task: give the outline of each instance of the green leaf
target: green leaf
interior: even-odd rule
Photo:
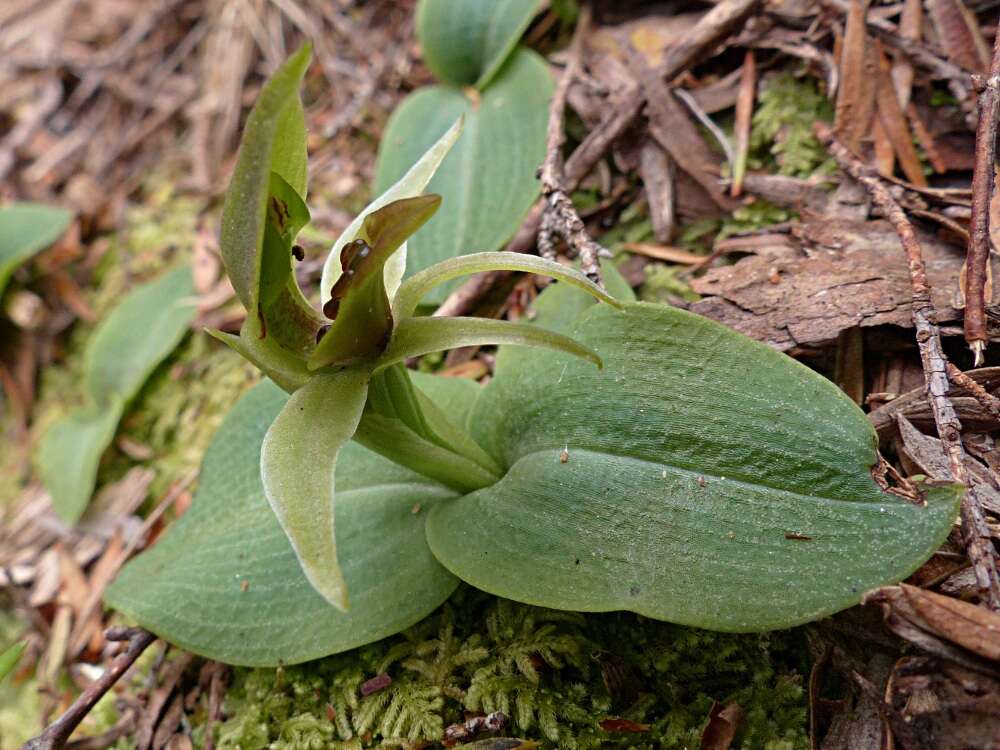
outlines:
[[[36,459],[39,474],[51,495],[54,508],[64,523],[73,524],[82,515],[93,492],[100,458],[112,440],[124,409],[152,372],[183,338],[195,316],[194,291],[190,270],[184,265],[133,289],[98,327],[88,342],[84,362],[84,381],[87,397],[85,405],[55,422],[43,436]]]
[[[72,213],[64,209],[36,203],[23,202],[0,206],[0,294],[1,296],[14,269],[38,252],[49,246],[64,233],[72,217]]]
[[[436,141],[431,141],[429,148],[422,152],[409,169],[360,213],[335,242],[324,265],[321,282],[321,299],[324,306],[330,299],[333,286],[339,279],[342,272],[341,253],[344,247],[358,236],[368,215],[394,201],[419,196],[423,191],[462,132],[464,119],[457,117]],[[394,297],[402,279],[406,265],[407,247],[405,242],[385,265],[385,288],[390,299]]]
[[[597,299],[616,306],[621,306],[617,300],[577,270],[537,256],[508,252],[481,252],[445,260],[416,274],[402,284],[393,301],[393,314],[397,320],[413,315],[423,297],[439,284],[459,277],[486,271],[503,270],[524,272],[551,277],[586,291]]]
[[[420,228],[437,210],[441,200],[438,195],[425,195],[394,201],[367,215],[357,238],[342,249],[340,259],[343,272],[331,290],[331,296],[324,306],[324,314],[334,322],[308,359],[308,367],[312,369],[333,365],[343,365],[373,359],[385,350],[393,328],[393,318],[385,283],[384,267],[392,255],[399,250],[409,236]]]
[[[261,449],[260,471],[265,493],[273,511],[291,543],[306,577],[316,590],[333,605],[345,612],[348,608],[347,590],[338,561],[335,542],[335,473],[339,451],[355,434],[366,400],[369,372],[343,369],[339,372],[318,374],[293,394],[266,434]]]
[[[510,469],[502,482],[435,508],[427,528],[434,555],[460,578],[491,593],[532,604],[579,611],[631,610],[658,619],[717,630],[748,631],[787,627],[857,604],[867,589],[902,579],[932,554],[950,530],[962,494],[959,486],[927,488],[927,507],[918,507],[880,490],[871,477],[877,437],[865,416],[835,385],[787,357],[707,319],[662,306],[634,303],[623,312],[594,304],[580,318],[572,334],[600,354],[606,365],[601,371],[564,355],[537,352],[498,372],[477,401],[470,423],[479,442]]]
[[[45,433],[39,446],[36,461],[41,480],[49,492],[53,506],[58,516],[69,525],[74,524],[84,512],[93,492],[101,456],[113,439],[122,413],[121,401],[114,401],[100,406],[93,405],[73,411],[52,424]]]
[[[510,54],[538,9],[539,0],[422,0],[417,10],[416,29],[427,67],[441,80],[459,86],[472,85],[483,88]]]
[[[530,325],[500,320],[463,317],[406,318],[397,326],[389,347],[378,361],[376,368],[385,367],[412,357],[467,346],[504,344],[547,348],[565,352],[589,361],[593,365],[602,366],[600,357],[592,350],[569,337]]]
[[[225,199],[220,236],[220,249],[227,272],[238,296],[252,318],[259,311],[264,237],[272,172],[277,173],[301,196],[305,194],[305,131],[298,90],[311,58],[311,48],[306,44],[290,58],[263,87],[246,123],[233,176]]]
[[[393,114],[388,123],[380,147],[375,185],[377,192],[394,182],[457,117],[465,115],[465,131],[428,186],[429,191],[443,195],[443,209],[408,242],[407,274],[413,274],[440,261],[477,250],[495,250],[514,234],[541,189],[534,174],[544,158],[548,105],[554,85],[546,64],[534,51],[518,50],[481,94],[475,95],[448,86],[426,87],[409,96]],[[454,284],[437,288],[428,302],[441,303]]]
[[[108,604],[164,639],[203,656],[232,664],[262,666],[298,663],[354,648],[396,633],[425,617],[451,594],[458,581],[435,561],[425,543],[423,529],[429,507],[455,494],[350,442],[339,452],[337,467],[336,540],[353,605],[347,614],[329,605],[306,580],[288,540],[266,502],[260,475],[261,445],[265,432],[289,398],[274,385],[266,381],[247,392],[227,416],[208,449],[199,478],[199,486],[191,507],[153,547],[129,562],[105,595]]]
[[[265,311],[272,306],[292,279],[292,246],[298,233],[310,221],[310,214],[301,196],[276,172],[272,172],[270,177],[266,224],[265,228],[261,272],[260,301]]]
[[[26,643],[20,642],[10,646],[0,653],[0,681],[15,669],[26,647]]]
[[[97,404],[103,404],[114,398],[126,403],[133,398],[153,370],[178,344],[189,328],[196,315],[195,291],[190,270],[185,264],[130,292],[99,326],[88,342],[85,358],[85,380],[87,391]]]

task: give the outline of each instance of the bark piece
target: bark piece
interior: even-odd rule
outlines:
[[[693,290],[707,298],[693,304],[692,311],[717,320],[782,351],[823,346],[833,343],[842,331],[855,326],[893,325],[912,328],[910,309],[911,290],[905,258],[899,251],[898,239],[889,225],[882,221],[856,222],[843,220],[809,222],[800,228],[795,257],[777,262],[763,246],[733,265],[713,269],[691,283]],[[961,251],[926,235],[923,240],[936,305],[942,322],[959,320],[960,314],[952,305],[954,289],[962,263]]]

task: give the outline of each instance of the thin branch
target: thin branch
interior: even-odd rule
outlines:
[[[948,376],[953,384],[965,390],[985,409],[1000,421],[1000,399],[987,391],[983,386],[978,383],[952,363],[948,361],[947,366]]]
[[[907,257],[912,290],[912,316],[923,367],[928,395],[939,437],[946,451],[954,480],[967,486],[961,507],[962,526],[967,553],[974,569],[978,586],[991,609],[1000,611],[1000,582],[989,529],[978,497],[969,480],[965,464],[966,456],[961,439],[962,426],[948,395],[949,385],[946,356],[943,351],[937,324],[937,314],[932,301],[920,242],[911,223],[884,183],[875,172],[861,162],[836,139],[830,127],[823,123],[816,123],[816,134],[843,171],[863,185],[874,203],[894,228]]]
[[[558,235],[565,240],[572,253],[580,258],[582,272],[596,284],[602,285],[599,262],[602,247],[589,236],[584,223],[575,209],[565,184],[565,167],[562,151],[565,141],[563,122],[568,89],[578,75],[582,65],[582,44],[590,28],[590,5],[583,5],[569,51],[569,61],[560,79],[550,104],[546,156],[539,171],[543,198],[545,202],[538,239],[539,250],[543,257],[553,258],[555,254],[554,239]]]
[[[966,305],[964,321],[965,339],[974,354],[976,367],[981,365],[987,341],[985,288],[990,254],[989,209],[994,186],[998,121],[1000,117],[1000,32],[996,36],[989,77],[985,82],[979,80],[979,114],[976,137],[974,170],[972,181],[972,198],[969,240],[966,261]]]
[[[71,734],[97,703],[134,663],[150,644],[157,640],[154,635],[142,629],[109,628],[104,635],[107,640],[129,641],[125,651],[116,656],[109,668],[96,680],[87,687],[66,712],[62,715],[39,735],[24,744],[20,750],[58,750],[64,747]]]

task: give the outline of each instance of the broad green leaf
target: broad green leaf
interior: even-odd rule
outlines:
[[[397,180],[456,118],[465,115],[465,129],[427,188],[443,196],[442,210],[408,242],[407,275],[413,274],[440,261],[471,252],[497,249],[514,234],[540,190],[535,173],[544,158],[548,105],[554,85],[545,62],[534,52],[518,49],[487,88],[478,95],[448,86],[422,88],[407,98],[391,116],[380,146],[375,185],[376,193]],[[454,286],[454,282],[434,290],[428,302],[437,305]]]
[[[435,287],[449,280],[476,273],[497,270],[517,271],[551,277],[586,291],[599,300],[619,307],[617,300],[577,270],[537,256],[508,252],[482,252],[444,260],[416,274],[401,285],[393,302],[393,313],[397,320],[413,315],[423,297]]]
[[[317,375],[294,393],[268,430],[261,448],[260,472],[265,493],[272,509],[295,551],[306,578],[327,601],[343,611],[348,610],[348,594],[338,560],[335,542],[335,472],[339,452],[355,433],[364,407],[370,375],[366,371],[343,370]]]
[[[631,610],[654,618],[718,630],[749,631],[788,627],[858,604],[865,590],[902,579],[922,563],[948,535],[962,494],[959,486],[927,488],[927,507],[918,507],[880,490],[871,477],[877,439],[864,414],[833,384],[789,358],[712,321],[664,306],[634,303],[623,312],[593,304],[579,319],[572,334],[603,357],[603,371],[558,353],[537,352],[498,373],[478,399],[470,423],[478,440],[510,469],[498,484],[436,507],[428,524],[428,540],[437,558],[464,581],[495,594],[538,605],[582,611]]]
[[[413,357],[466,346],[504,344],[547,348],[565,352],[589,361],[591,365],[602,366],[600,357],[591,349],[582,345],[572,338],[530,325],[492,319],[461,317],[431,317],[427,318],[407,318],[397,326],[389,347],[378,361],[377,368],[386,367]]]
[[[364,360],[371,360],[384,351],[393,330],[393,318],[385,285],[384,266],[410,235],[421,227],[437,210],[441,200],[438,195],[425,195],[394,201],[367,215],[357,238],[342,249],[340,259],[343,272],[331,290],[331,297],[324,305],[324,313],[333,323],[310,356],[307,365],[312,369],[333,365],[345,365]]]
[[[433,559],[424,540],[423,526],[430,507],[455,493],[373,454],[352,441],[338,455],[337,472],[336,540],[353,606],[346,614],[329,605],[309,584],[286,537],[266,501],[260,477],[260,455],[263,436],[289,398],[273,384],[265,381],[245,394],[222,423],[205,456],[194,501],[189,509],[153,547],[128,563],[105,595],[108,604],[164,639],[206,657],[238,665],[269,666],[298,663],[346,650],[387,637],[425,617],[451,594],[458,582]]]
[[[187,331],[196,314],[195,292],[190,269],[185,265],[166,273],[152,281],[138,286],[102,321],[88,342],[85,357],[85,380],[87,391],[97,404],[107,403],[113,396],[125,404],[134,396],[156,366],[175,348]]]
[[[71,412],[51,425],[42,437],[35,461],[41,479],[50,494],[54,510],[65,523],[72,525],[80,518],[87,506],[93,492],[101,456],[114,437],[122,412],[122,402],[115,400],[100,406],[92,405]]]
[[[113,438],[123,410],[152,372],[183,338],[196,314],[193,283],[189,267],[182,266],[132,290],[98,327],[88,342],[84,360],[84,382],[87,398],[85,405],[54,423],[43,436],[35,461],[42,479],[51,496],[54,508],[62,520],[69,524],[75,523],[85,509],[93,491],[100,458]]]
[[[341,253],[344,247],[358,236],[368,215],[397,200],[416,197],[420,195],[462,132],[463,119],[459,116],[445,129],[443,134],[427,148],[403,174],[360,213],[344,231],[333,245],[324,265],[321,282],[321,300],[324,305],[330,300],[332,287],[339,279],[342,272]],[[390,300],[394,297],[402,279],[406,265],[407,243],[404,243],[398,251],[391,256],[385,267],[385,287]]]
[[[16,667],[26,647],[26,643],[20,642],[10,646],[0,653],[0,681]]]
[[[411,469],[444,485],[462,492],[469,492],[495,483],[500,475],[490,471],[469,458],[449,450],[419,435],[398,419],[384,416],[368,410],[363,415],[354,438],[358,443],[404,467]]]
[[[49,246],[59,238],[66,229],[72,217],[72,213],[64,209],[37,203],[22,202],[0,206],[0,294],[1,296],[13,271],[30,257]]]
[[[483,89],[510,54],[538,9],[539,0],[421,0],[416,17],[416,29],[426,66],[441,80],[459,86],[473,85]]]
[[[238,296],[251,317],[258,311],[263,248],[271,174],[275,171],[300,194],[304,196],[304,125],[300,113],[299,87],[311,57],[311,48],[306,44],[286,62],[263,87],[246,123],[233,176],[225,199],[220,236],[220,248],[228,275]]]

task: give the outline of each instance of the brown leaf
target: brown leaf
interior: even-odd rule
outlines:
[[[60,544],[56,544],[56,549],[59,559],[60,583],[60,592],[59,601],[71,608],[75,620],[79,620],[87,601],[90,592],[90,588],[85,575],[80,566],[69,552]]]
[[[891,73],[893,82],[900,105],[905,109],[909,107],[914,75],[914,66],[904,54],[897,52],[893,61]],[[904,5],[899,24],[899,33],[902,38],[918,41],[922,38],[923,14],[923,0],[904,0]]]
[[[929,628],[953,642],[985,658],[1000,662],[1000,614],[991,611],[986,608],[902,583],[900,587],[913,607]]]
[[[35,563],[35,568],[33,577],[34,583],[28,602],[31,607],[38,608],[54,600],[59,592],[60,584],[60,558],[59,551],[53,547],[46,550]]]
[[[647,724],[638,723],[628,719],[617,717],[608,717],[598,722],[603,731],[621,733],[628,732],[648,732],[651,727]]]
[[[875,109],[876,88],[878,77],[878,67],[873,45],[867,33],[865,20],[868,6],[867,0],[851,0],[840,56],[840,81],[835,110],[835,130],[840,138],[849,149],[859,153],[862,140],[871,132],[871,124]]]
[[[633,52],[629,56],[630,67],[646,94],[650,133],[682,170],[707,192],[718,207],[726,211],[734,210],[739,204],[729,197],[723,189],[720,181],[721,159],[705,141],[688,111],[671,89],[659,77],[655,71],[648,67],[637,53]]]
[[[877,90],[878,94],[878,118],[905,175],[910,182],[920,187],[926,187],[927,183],[904,113],[897,98],[891,77],[890,65],[880,46],[875,46],[879,65]]]
[[[995,748],[1000,732],[1000,681],[978,670],[964,669],[947,662],[923,656],[900,659],[890,680],[889,715],[896,741],[895,748],[932,748],[936,750],[967,750],[971,748]]]
[[[693,253],[683,248],[649,243],[630,243],[622,243],[622,249],[630,252],[676,264],[693,265],[699,264],[705,260],[705,256]]]
[[[945,482],[953,481],[949,462],[940,440],[919,432],[903,414],[897,414],[896,419],[901,441],[899,453],[901,458],[912,461],[924,473],[934,480]],[[987,468],[975,460],[971,460],[966,463],[971,483],[982,505],[988,510],[1000,509],[1000,494],[994,485]]]
[[[735,156],[731,187],[731,195],[736,198],[741,195],[746,168],[750,140],[751,126],[757,79],[755,58],[752,50],[747,50],[742,68],[739,91],[735,111],[734,133],[735,137]]]
[[[732,743],[737,730],[744,719],[744,713],[741,707],[736,703],[730,703],[723,706],[718,703],[714,703],[709,713],[708,722],[702,733],[701,742],[701,750],[728,750]]]
[[[930,16],[941,45],[950,61],[971,72],[984,73],[988,71],[991,60],[990,51],[982,35],[975,17],[962,0],[928,0]]]
[[[653,140],[647,138],[640,149],[639,168],[655,238],[660,242],[666,243],[672,239],[676,225],[675,188],[675,174],[674,162],[663,148]]]

